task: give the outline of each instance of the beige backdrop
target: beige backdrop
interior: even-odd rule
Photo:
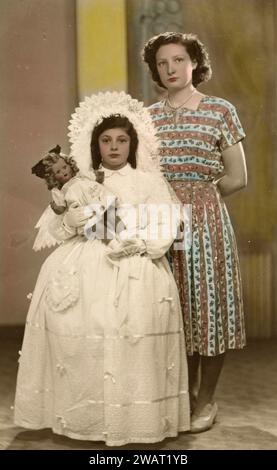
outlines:
[[[75,6],[73,0],[0,0],[0,68],[1,136],[1,296],[0,323],[5,324],[24,323],[28,305],[26,296],[33,288],[42,261],[48,253],[34,253],[31,248],[34,240],[34,226],[50,196],[43,181],[31,175],[31,167],[43,154],[46,150],[59,143],[67,150],[67,126],[69,117],[75,106],[76,100],[75,55]]]
[[[277,228],[276,219],[276,149],[277,108],[276,97],[276,52],[277,48],[276,23],[277,0],[146,0],[125,0],[128,16],[127,26],[129,43],[128,54],[129,89],[135,97],[141,98],[141,84],[151,83],[147,75],[142,79],[139,55],[142,40],[147,39],[142,25],[153,22],[153,31],[160,32],[162,11],[168,11],[177,26],[176,15],[182,19],[184,31],[197,33],[209,49],[214,71],[213,79],[201,88],[204,92],[224,97],[235,104],[247,134],[245,146],[249,172],[249,184],[247,189],[230,198],[228,204],[233,218],[240,250],[244,286],[248,336],[257,337],[277,336],[276,242]],[[48,253],[34,254],[31,249],[34,238],[34,225],[49,197],[43,182],[31,175],[30,167],[51,144],[61,143],[67,151],[66,125],[77,100],[75,32],[75,0],[0,0],[0,35],[1,65],[0,82],[1,104],[1,195],[2,199],[1,250],[1,324],[24,322],[27,310],[27,295],[33,288],[40,264]],[[113,28],[113,17],[106,14],[106,20]],[[181,8],[181,17],[176,8],[177,2]],[[77,0],[88,4],[95,0]]]
[[[129,78],[129,87],[134,95],[147,97],[149,103],[157,99],[157,90],[151,83],[150,77],[140,64],[131,59],[139,54],[145,40],[153,35],[165,30],[173,30],[196,33],[209,50],[213,68],[213,78],[206,84],[202,84],[200,90],[208,94],[220,96],[230,101],[236,106],[247,136],[244,142],[249,174],[249,183],[247,188],[226,199],[233,220],[238,242],[243,276],[245,306],[248,337],[269,337],[277,335],[277,276],[276,272],[277,258],[277,205],[276,182],[277,164],[276,160],[277,146],[277,103],[276,99],[277,79],[276,67],[277,33],[277,0],[163,0],[159,1],[149,0],[140,3],[135,0],[128,0],[128,21],[131,26],[128,31],[129,47],[128,52],[130,73]],[[183,24],[181,30],[178,22],[181,17]]]
[[[277,146],[276,134],[277,122],[277,76],[276,72],[277,18],[277,2],[273,0],[262,1],[258,0],[183,0],[183,6],[185,29],[196,32],[209,47],[212,57],[214,76],[210,83],[205,87],[206,92],[227,98],[236,105],[247,135],[244,142],[249,174],[249,183],[246,189],[228,199],[227,203],[233,220],[239,247],[243,280],[247,330],[248,337],[270,337],[277,334],[276,310],[277,306],[276,271],[277,254],[276,250],[277,220],[276,174],[277,170],[276,156]]]

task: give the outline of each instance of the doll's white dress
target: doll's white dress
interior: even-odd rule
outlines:
[[[109,206],[116,203],[115,196],[107,191],[104,186],[96,181],[94,171],[89,171],[85,173],[79,173],[64,184],[60,190],[56,188],[51,190],[52,198],[56,205],[64,207],[65,210],[73,206],[86,206],[90,213],[95,212],[94,220],[99,220]],[[49,226],[55,225],[59,219],[49,205],[43,213],[36,225],[38,231],[33,248],[36,252],[42,249],[42,248],[55,246],[63,240],[63,233],[60,240],[49,231]],[[83,227],[76,231],[83,236],[84,233]]]
[[[138,245],[133,254],[116,259],[111,256],[114,248],[98,240],[88,240],[84,237],[76,236],[67,240],[48,257],[41,269],[33,295],[27,319],[18,375],[15,403],[15,424],[30,429],[52,428],[55,433],[82,440],[100,440],[111,446],[123,445],[132,442],[151,443],[175,436],[181,431],[188,430],[190,420],[186,355],[182,320],[177,288],[167,261],[164,255],[174,239],[138,240]],[[128,165],[117,171],[105,170],[104,186],[116,195],[121,206],[127,203],[137,207],[141,203],[146,204],[169,203],[170,196],[162,178],[133,169]],[[61,239],[63,230],[61,226],[56,231]]]

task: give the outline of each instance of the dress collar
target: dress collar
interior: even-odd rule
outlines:
[[[105,168],[101,165],[100,164],[99,170],[104,171],[105,178],[111,177],[112,176],[116,174],[118,175],[125,176],[131,173],[132,169],[131,165],[128,162],[124,167],[118,170],[112,170]]]

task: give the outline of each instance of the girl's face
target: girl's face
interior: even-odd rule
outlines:
[[[68,163],[62,158],[60,158],[57,162],[52,165],[52,171],[56,180],[63,185],[64,184],[72,178],[73,174],[72,169]]]
[[[157,68],[162,84],[170,91],[183,89],[191,84],[192,80],[192,72],[197,66],[197,62],[192,62],[189,55],[186,50],[185,46],[181,44],[169,43],[171,44],[164,45],[159,48],[156,54],[156,62]]]
[[[103,167],[113,170],[118,170],[126,165],[128,158],[130,150],[130,137],[127,133],[123,128],[112,128],[114,129],[109,129],[100,134],[98,141],[100,152],[102,159],[102,163]]]

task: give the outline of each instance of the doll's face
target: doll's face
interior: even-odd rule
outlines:
[[[185,47],[181,44],[172,43],[161,46],[156,53],[156,62],[157,68],[161,81],[166,88],[170,91],[181,89],[185,87],[191,83],[193,70],[197,67],[197,63],[192,61]]]
[[[104,167],[113,170],[118,170],[126,165],[128,158],[130,150],[130,137],[124,129],[120,128],[112,128],[104,131],[99,137],[98,141],[100,152],[102,159],[102,163]]]
[[[57,162],[52,165],[52,171],[56,180],[63,185],[64,184],[72,178],[73,174],[72,169],[68,163],[62,158],[60,158]]]

